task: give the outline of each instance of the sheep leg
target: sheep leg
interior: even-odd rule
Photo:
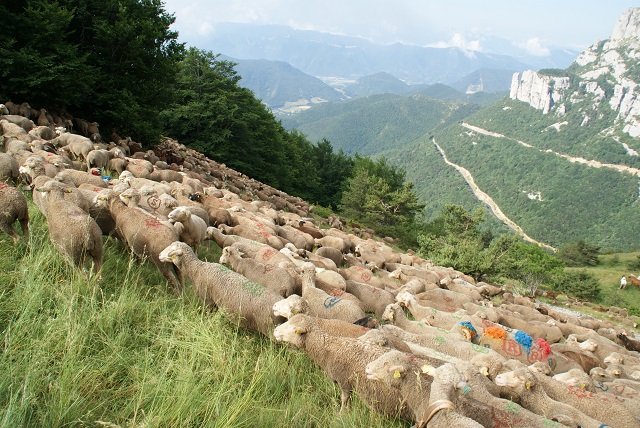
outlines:
[[[343,387],[341,389],[341,407],[339,413],[341,413],[344,411],[348,411],[350,408],[350,389],[347,389]]]
[[[7,225],[9,226],[2,224],[4,225],[0,225],[0,230],[6,233],[11,236],[14,242],[14,243],[18,243],[19,237],[13,228],[12,225]]]
[[[29,222],[29,218],[27,217],[19,220],[21,228],[23,232],[23,235],[26,237],[28,234],[29,227],[28,226]]]

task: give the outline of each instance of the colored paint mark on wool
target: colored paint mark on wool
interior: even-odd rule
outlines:
[[[531,348],[533,341],[532,337],[525,332],[520,330],[515,333],[514,337],[515,341],[521,345],[526,350],[527,354]]]

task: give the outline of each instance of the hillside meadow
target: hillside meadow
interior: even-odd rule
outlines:
[[[2,336],[0,361],[0,427],[201,427],[407,427],[409,423],[385,418],[369,410],[356,396],[353,400],[351,412],[339,415],[340,391],[305,353],[279,345],[263,337],[238,329],[221,314],[203,306],[187,285],[183,296],[174,295],[154,266],[148,262],[141,263],[130,257],[124,246],[113,238],[104,239],[104,262],[101,279],[88,280],[68,266],[49,241],[45,219],[30,200],[30,237],[15,245],[7,235],[0,236],[0,329]],[[210,241],[199,250],[200,259],[218,261],[221,249]]]
[[[604,254],[599,256],[600,264],[596,266],[588,267],[582,267],[566,268],[567,271],[578,271],[583,270],[594,276],[600,283],[602,290],[602,296],[601,306],[607,307],[612,305],[628,309],[629,313],[640,317],[640,287],[633,285],[628,278],[628,274],[640,275],[640,272],[635,271],[628,269],[627,265],[632,262],[636,261],[640,255],[640,251],[635,252]],[[601,319],[606,319],[606,313],[593,310],[593,306],[579,306],[580,310]],[[619,290],[621,275],[627,276],[628,282],[627,286],[624,290]]]

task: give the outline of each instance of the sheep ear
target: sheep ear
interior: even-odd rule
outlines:
[[[306,330],[304,328],[300,327],[296,327],[294,330],[294,333],[298,335],[300,335],[306,333]]]
[[[66,193],[71,193],[74,191],[70,188],[65,188],[64,191]]]
[[[421,371],[423,374],[427,374],[433,370],[434,368],[433,366],[426,364],[421,367]]]
[[[525,383],[525,387],[528,391],[530,389],[532,385],[530,381],[526,381]]]

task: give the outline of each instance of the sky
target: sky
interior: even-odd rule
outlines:
[[[211,33],[218,22],[232,22],[287,25],[296,29],[313,30],[337,34],[362,37],[377,43],[386,44],[398,42],[411,45],[443,47],[455,46],[478,51],[487,51],[490,38],[501,38],[533,55],[546,56],[551,48],[569,48],[581,51],[597,41],[610,37],[618,17],[630,7],[640,7],[640,0],[636,3],[626,0],[519,0],[323,0],[164,0],[165,11],[175,14],[176,21],[171,28],[179,32],[181,41],[195,47]]]

